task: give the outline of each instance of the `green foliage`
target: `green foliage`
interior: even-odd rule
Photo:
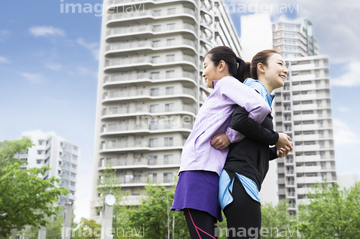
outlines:
[[[302,205],[299,209],[299,221],[298,225],[300,233],[307,238],[322,238],[326,239],[335,238],[360,238],[360,183],[358,183],[349,189],[340,190],[338,185],[331,187],[326,183],[321,185],[317,185],[313,188],[314,192],[308,195],[311,200],[310,204],[306,205]]]
[[[56,214],[60,211],[61,207],[55,205],[59,196],[68,194],[68,192],[64,187],[58,188],[54,184],[59,181],[54,177],[44,180],[38,177],[40,175],[44,176],[49,169],[48,167],[26,169],[22,171],[20,166],[23,164],[20,160],[13,158],[15,154],[26,150],[33,145],[30,139],[24,137],[20,140],[10,141],[4,141],[0,147],[0,216],[0,237],[5,237],[9,235],[12,230],[22,231],[26,225],[35,227],[46,226],[47,222],[46,218]]]
[[[144,235],[140,233],[140,237],[143,236],[150,239],[155,239],[168,238],[168,232],[171,238],[189,238],[189,234],[187,228],[185,218],[181,212],[173,211],[170,210],[174,196],[174,190],[169,190],[164,187],[156,186],[147,186],[142,203],[139,207],[130,211],[129,227],[137,230],[142,229]]]
[[[261,224],[262,230],[261,232],[263,236],[270,239],[277,238],[297,238],[297,229],[294,224],[295,218],[291,217],[287,211],[288,207],[287,201],[285,200],[276,205],[271,204],[273,203],[262,204],[261,208],[262,216]]]
[[[79,223],[77,227],[73,230],[71,237],[73,239],[99,239],[101,236],[101,225],[96,222],[95,220],[91,219],[81,218]]]

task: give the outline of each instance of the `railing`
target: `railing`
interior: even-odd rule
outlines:
[[[184,29],[193,31],[195,35],[197,35],[197,31],[194,25],[193,25],[185,23],[184,24],[176,25],[171,28],[172,29],[167,29],[167,25],[162,25],[154,27],[155,26],[146,26],[134,27],[134,26],[123,28],[117,28],[111,29],[107,31],[107,36],[113,35],[126,34],[131,33],[138,34],[144,32],[162,32],[160,31],[168,32],[174,30],[179,30]]]

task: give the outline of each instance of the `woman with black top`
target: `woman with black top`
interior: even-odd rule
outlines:
[[[229,151],[225,165],[220,177],[219,190],[219,201],[220,205],[223,210],[227,220],[228,238],[260,238],[261,220],[261,208],[259,194],[260,189],[269,167],[269,160],[286,156],[292,148],[291,144],[285,148],[269,147],[269,145],[275,145],[279,138],[279,133],[273,131],[273,119],[270,112],[259,126],[254,120],[248,117],[248,113],[244,108],[237,106],[234,111],[231,123],[231,127],[246,136],[242,141],[230,145]],[[282,56],[273,50],[265,50],[255,55],[251,63],[251,78],[246,79],[244,83],[255,90],[263,97],[270,107],[274,96],[271,92],[275,89],[282,87],[286,78],[288,71]],[[219,149],[220,147],[214,143],[216,135],[211,143],[215,148]]]

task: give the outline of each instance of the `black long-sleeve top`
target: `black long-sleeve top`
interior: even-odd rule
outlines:
[[[273,130],[273,118],[270,112],[263,121],[260,126],[256,121],[248,117],[248,113],[244,108],[237,106],[234,111],[231,123],[232,128],[245,135],[247,137],[240,142],[231,144],[225,165],[224,169],[239,173],[251,179],[257,184],[259,191],[260,191],[262,183],[265,177],[269,167],[269,160],[277,159],[276,147],[269,147],[269,145],[275,145],[279,138],[279,134]]]

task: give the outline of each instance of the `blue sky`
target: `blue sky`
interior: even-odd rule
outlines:
[[[51,131],[79,146],[81,150],[78,174],[76,211],[77,219],[81,216],[87,217],[92,187],[91,173],[93,169],[95,120],[98,61],[98,53],[100,42],[101,19],[93,9],[93,13],[61,13],[61,3],[87,3],[94,7],[103,1],[97,0],[86,1],[82,0],[40,0],[34,1],[12,0],[2,2],[0,13],[0,103],[0,140],[20,138],[22,132],[34,130]],[[360,85],[360,35],[359,16],[360,5],[350,0],[336,1],[332,0],[328,1],[322,0],[316,2],[308,0],[296,1],[243,0],[242,4],[256,3],[261,4],[298,4],[298,12],[286,15],[291,18],[297,17],[308,17],[314,25],[314,34],[318,41],[321,54],[330,56],[332,83],[331,91],[332,99],[332,109],[338,174],[360,173],[360,160],[356,150],[360,145],[360,129],[357,124],[359,119]],[[239,27],[239,12],[233,18]],[[282,14],[270,12],[274,20]]]

